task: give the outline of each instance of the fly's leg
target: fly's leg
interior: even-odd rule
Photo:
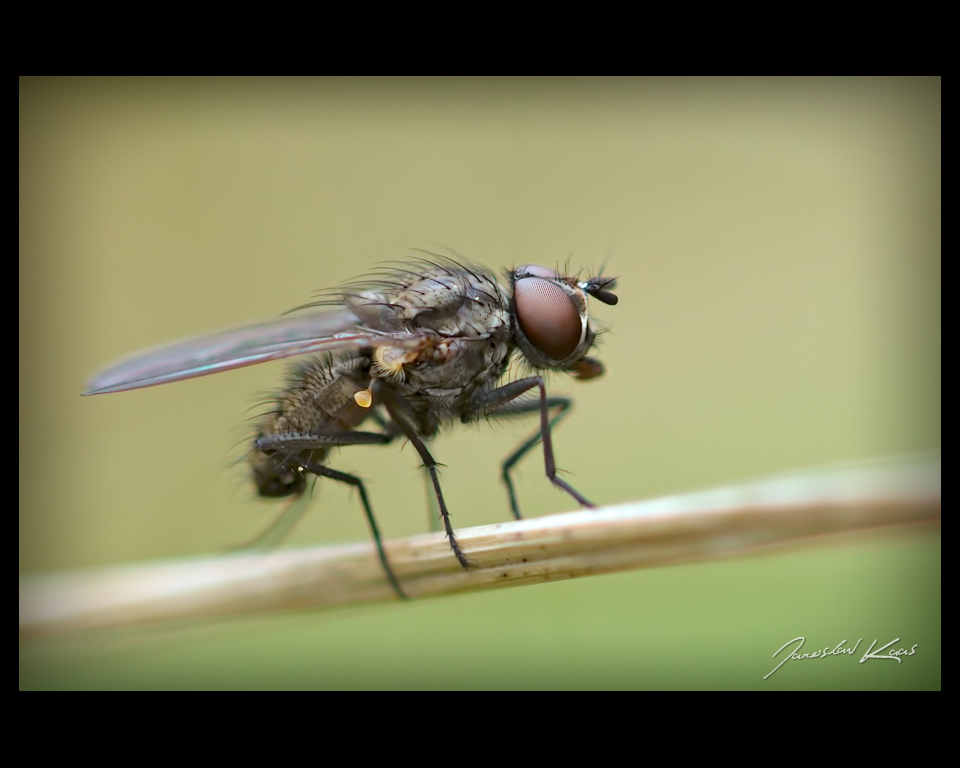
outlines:
[[[333,479],[353,486],[357,488],[376,546],[381,563],[385,573],[394,590],[401,599],[409,599],[401,587],[388,561],[383,547],[381,535],[366,493],[363,481],[356,476],[334,470],[312,461],[294,458],[305,469],[315,474]]]
[[[376,379],[370,384],[375,400],[384,405],[393,421],[417,451],[431,478],[441,517],[450,545],[457,559],[466,570],[471,564],[464,554],[457,541],[452,527],[439,483],[438,472],[438,465],[417,433],[415,415],[405,399],[382,382]]]
[[[510,472],[516,464],[527,452],[542,440],[546,475],[553,484],[565,491],[585,507],[594,507],[591,503],[557,474],[552,445],[551,430],[568,412],[573,401],[562,397],[547,397],[543,377],[534,376],[508,383],[491,391],[476,399],[473,404],[478,410],[494,415],[517,415],[540,412],[540,431],[527,440],[506,459],[502,466],[502,477],[507,486],[512,512],[516,518],[521,519]],[[512,403],[516,398],[535,387],[540,390],[538,402]],[[558,407],[558,412],[551,419],[550,410]]]
[[[268,453],[285,454],[285,461],[298,465],[301,468],[318,476],[329,478],[355,487],[359,494],[384,572],[397,595],[403,599],[407,598],[389,564],[383,547],[381,535],[367,495],[364,483],[359,477],[332,469],[307,458],[302,454],[315,450],[323,450],[333,446],[364,444],[386,444],[392,441],[395,436],[388,434],[357,432],[346,432],[329,435],[310,435],[295,433],[282,433],[261,437],[254,444],[258,450]]]
[[[511,473],[514,468],[525,455],[541,441],[541,431],[538,430],[511,453],[503,462],[501,466],[501,478],[507,488],[511,511],[514,517],[519,520],[521,516]],[[565,397],[548,397],[547,402],[547,409],[556,411],[549,421],[550,433],[567,416],[572,405],[572,400]],[[521,416],[539,412],[541,408],[540,401],[535,402],[509,403],[495,412],[495,416]]]
[[[439,523],[440,517],[436,502],[436,498],[429,475],[424,474],[424,487],[427,506],[428,518],[428,525],[431,532],[439,532]]]

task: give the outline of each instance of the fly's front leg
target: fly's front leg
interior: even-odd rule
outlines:
[[[282,433],[261,437],[255,443],[256,449],[265,452],[285,455],[284,460],[316,475],[329,478],[355,487],[359,494],[384,572],[395,592],[402,598],[407,598],[389,564],[382,542],[381,535],[370,504],[363,481],[359,477],[332,469],[307,458],[303,454],[336,446],[363,444],[386,444],[392,441],[394,436],[386,433],[344,432],[327,435],[312,435],[297,433]]]
[[[521,518],[510,471],[542,439],[546,474],[553,484],[567,492],[584,507],[594,507],[591,503],[557,474],[552,445],[552,428],[566,416],[573,402],[567,397],[547,397],[543,377],[534,376],[512,382],[487,393],[473,404],[480,410],[496,416],[505,415],[521,415],[539,412],[541,419],[540,430],[517,448],[503,463],[501,476],[507,487],[512,513],[517,520]],[[537,402],[512,403],[515,399],[535,387],[539,389],[539,398]],[[558,409],[555,415],[550,415],[552,409]]]
[[[458,562],[466,569],[471,565],[465,556],[456,539],[439,483],[438,472],[438,465],[418,435],[415,415],[406,400],[390,387],[376,378],[370,385],[376,402],[383,404],[394,422],[417,451],[431,478],[447,537]]]
[[[511,472],[519,461],[534,447],[541,442],[541,431],[539,430],[518,447],[503,461],[501,469],[501,478],[507,488],[511,511],[515,519],[522,519],[519,508]],[[572,404],[572,400],[567,397],[547,397],[547,408],[552,411],[556,409],[556,413],[550,418],[549,424],[551,435],[554,428],[566,417]],[[495,416],[520,416],[539,412],[541,408],[540,400],[532,402],[516,403],[509,403],[495,412]]]

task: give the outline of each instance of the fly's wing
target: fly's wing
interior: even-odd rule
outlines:
[[[330,311],[285,317],[278,320],[222,332],[145,351],[120,361],[97,375],[88,384],[87,395],[124,391],[167,383],[302,354],[310,354],[339,349],[388,345],[403,347],[414,343],[414,339],[393,339],[386,335],[360,327],[359,319],[348,308]]]

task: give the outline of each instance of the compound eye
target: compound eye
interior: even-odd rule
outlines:
[[[556,360],[562,360],[570,356],[577,348],[581,339],[581,319],[579,311],[565,291],[549,278],[555,277],[554,273],[543,267],[529,266],[516,271],[525,275],[515,280],[514,297],[518,322],[525,336],[536,349]]]

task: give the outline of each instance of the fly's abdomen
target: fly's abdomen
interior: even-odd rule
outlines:
[[[329,355],[305,361],[292,370],[287,387],[277,394],[273,408],[258,423],[250,456],[252,475],[259,495],[270,499],[302,494],[306,486],[303,468],[304,461],[322,465],[329,449],[313,447],[305,449],[301,446],[309,436],[334,435],[349,432],[361,424],[370,414],[370,410],[357,405],[354,394],[370,386],[370,356],[353,354],[340,356]],[[271,446],[269,450],[260,449],[266,441]]]
[[[300,467],[292,462],[277,457],[275,453],[267,453],[254,449],[251,453],[250,459],[253,479],[259,495],[265,498],[281,498],[291,496],[298,496],[302,494],[306,485],[306,480]]]

